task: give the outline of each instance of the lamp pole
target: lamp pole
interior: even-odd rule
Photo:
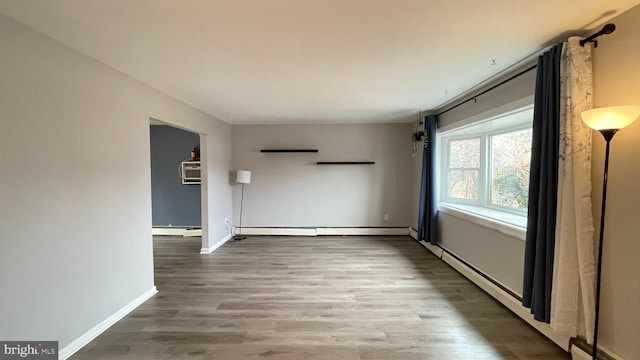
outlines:
[[[602,260],[604,238],[605,218],[606,202],[610,148],[610,143],[614,135],[621,129],[630,125],[640,117],[640,106],[614,106],[587,110],[581,113],[582,118],[585,124],[591,128],[600,132],[604,138],[606,146],[604,170],[599,239],[597,267],[595,316],[594,327],[594,335],[592,347],[592,360],[597,360],[597,350],[601,288]]]
[[[604,130],[599,130],[606,142],[606,147],[604,168],[602,197],[601,214],[599,239],[597,271],[596,290],[595,318],[594,329],[594,335],[592,351],[592,360],[597,360],[597,346],[598,334],[599,316],[600,300],[601,284],[602,262],[602,257],[604,237],[605,215],[608,175],[608,171],[610,148],[610,141],[618,130],[616,129],[606,129]]]
[[[241,184],[241,202],[240,211],[239,228],[239,232],[232,238],[235,240],[241,240],[246,239],[246,236],[242,235],[242,217],[243,213],[244,191],[244,185],[251,183],[251,171],[245,170],[238,170],[236,177],[236,182]]]
[[[246,239],[246,236],[244,236],[240,233],[242,233],[242,218],[243,206],[244,186],[246,184],[242,183],[241,186],[241,202],[240,215],[239,228],[239,232],[235,237],[234,235],[234,240],[241,240]]]

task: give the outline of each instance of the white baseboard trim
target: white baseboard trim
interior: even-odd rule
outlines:
[[[277,228],[243,227],[241,231],[241,235],[254,235],[259,236],[263,235],[270,236],[276,235],[277,236],[336,236],[349,235],[353,236],[370,235],[409,235],[409,228],[399,227],[391,227],[387,228],[381,227],[320,227],[298,228]],[[237,234],[239,229],[234,227],[234,234]]]
[[[68,359],[71,356],[105,331],[110,327],[127,315],[158,292],[155,286],[146,291],[131,302],[106,319],[60,350],[59,355],[59,359],[64,360]]]
[[[433,245],[431,243],[423,241],[419,241],[420,245],[421,244],[439,258],[441,258],[442,259],[444,251],[439,246]]]
[[[211,254],[214,251],[223,245],[232,238],[232,237],[231,233],[224,238],[212,246],[208,248],[201,248],[200,254],[205,255]]]
[[[417,230],[416,230],[412,227],[410,227],[409,230],[409,236],[410,236],[416,240],[418,239],[418,235]]]
[[[570,337],[561,335],[554,333],[549,325],[535,320],[529,309],[525,308],[518,300],[470,268],[465,264],[444,251],[442,255],[442,260],[451,266],[474,283],[509,309],[563,349],[569,352],[569,345]]]

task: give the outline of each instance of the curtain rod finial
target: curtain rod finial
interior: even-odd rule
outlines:
[[[597,49],[598,44],[597,40],[594,40],[598,37],[602,35],[607,35],[612,33],[616,30],[616,26],[612,23],[609,23],[605,25],[604,26],[601,30],[585,39],[584,39],[580,41],[580,45],[584,47],[585,43],[594,43],[594,47],[596,47]]]

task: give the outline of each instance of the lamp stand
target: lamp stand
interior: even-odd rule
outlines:
[[[242,218],[243,204],[244,184],[243,182],[241,185],[241,201],[240,216],[239,233],[232,238],[237,241],[246,239],[246,236],[245,236],[241,234],[242,226]]]
[[[599,130],[603,136],[606,142],[606,148],[604,170],[602,200],[601,215],[599,241],[598,259],[597,270],[596,295],[594,334],[592,353],[592,360],[597,360],[597,345],[598,335],[599,315],[600,301],[601,281],[602,257],[604,237],[605,216],[607,187],[610,144],[612,138],[619,129],[608,129],[606,130]]]

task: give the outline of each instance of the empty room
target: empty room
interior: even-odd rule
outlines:
[[[423,1],[73,0],[0,0],[0,359],[191,359],[195,360],[296,359],[573,359],[640,360],[636,336],[640,319],[640,262],[634,259],[640,252],[640,192],[631,189],[640,173],[636,159],[640,156],[640,0],[490,1]]]

